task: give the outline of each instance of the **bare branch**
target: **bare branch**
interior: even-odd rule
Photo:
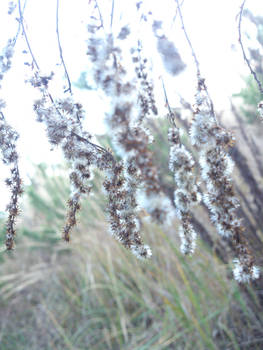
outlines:
[[[113,0],[112,0],[112,4],[111,15],[111,24],[110,22],[111,29],[113,24],[114,9],[115,5],[115,1]]]
[[[14,47],[17,41],[18,37],[20,33],[21,27],[21,23],[22,22],[18,21],[19,22],[19,26],[16,34],[13,40],[13,47]],[[23,9],[22,12],[22,16],[24,13],[27,2],[27,0],[25,0],[24,3]]]
[[[169,116],[169,120],[174,127],[177,128],[175,121],[175,115],[172,110],[168,99],[166,88],[162,77],[161,76],[162,85],[164,93],[165,100],[167,108],[168,108],[169,113],[168,118]]]
[[[184,22],[181,10],[181,5],[179,4],[179,0],[175,0],[177,4],[177,7],[179,15],[181,21],[182,29],[185,35],[187,41],[191,50],[194,60],[196,67],[197,72],[198,88],[199,90],[203,89],[206,93],[208,97],[210,104],[212,114],[215,121],[218,125],[218,123],[214,110],[214,108],[212,100],[208,92],[207,86],[206,86],[204,77],[202,78],[200,70],[200,65],[195,52],[193,48],[192,44],[184,26]]]
[[[62,46],[61,45],[59,31],[59,0],[57,0],[56,15],[56,29],[58,45],[60,54],[60,58],[63,66],[64,68],[65,73],[68,83],[68,88],[63,92],[67,92],[69,91],[72,96],[72,94],[71,83],[67,69],[65,63],[63,56]]]
[[[97,10],[98,10],[99,15],[101,23],[101,27],[104,28],[103,18],[101,13],[100,8],[98,4],[97,0],[95,0]]]
[[[244,0],[240,8],[239,18],[238,25],[238,30],[239,36],[238,40],[242,51],[243,57],[249,69],[257,84],[260,92],[263,96],[263,88],[261,83],[257,76],[256,72],[253,69],[245,52],[244,46],[242,40],[241,27],[243,15],[244,7],[246,0]]]
[[[25,32],[24,21],[23,14],[21,8],[21,2],[22,1],[18,0],[19,14],[20,17],[19,20],[21,24],[23,33],[24,36],[27,44],[27,46],[30,52],[33,62],[38,70],[40,70],[39,67],[39,66],[32,51],[27,35],[26,30]]]
[[[182,14],[181,9],[181,5],[178,0],[176,0],[178,13],[179,13],[180,18],[183,32],[184,32],[185,36],[191,50],[193,58],[196,66],[197,72],[198,81],[201,77],[200,69],[200,65],[196,55],[189,37],[187,33],[185,28]]]

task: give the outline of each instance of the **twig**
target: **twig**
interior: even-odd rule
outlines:
[[[21,27],[21,23],[18,19],[19,25],[19,26],[16,34],[13,40],[13,47],[14,47],[17,41],[18,37],[20,33]],[[22,16],[24,13],[25,9],[27,1],[28,0],[25,0],[24,3],[23,9],[22,12]]]
[[[114,9],[115,5],[115,1],[113,0],[112,0],[112,4],[111,15],[111,24],[110,22],[111,29],[113,24]]]
[[[178,12],[178,8],[177,7],[176,12],[173,18],[172,23],[173,21],[172,25],[173,25],[177,17]],[[184,1],[185,0],[182,0],[181,5],[180,3],[180,7],[183,5]]]
[[[91,142],[87,139],[82,137],[82,136],[79,135],[74,132],[71,132],[72,135],[76,137],[79,141],[85,142],[89,144],[95,148],[99,151],[111,155],[111,157],[114,164],[115,160],[111,153],[104,148],[98,145]]]
[[[181,9],[181,5],[179,4],[179,0],[176,0],[178,13],[179,13],[180,18],[183,32],[184,32],[185,36],[191,50],[192,54],[192,55],[194,59],[197,71],[197,76],[199,80],[201,77],[200,69],[200,65],[196,55],[189,37],[187,33],[185,28],[182,14]]]
[[[167,108],[168,108],[169,114],[169,119],[172,125],[176,128],[177,128],[176,124],[174,118],[175,120],[175,116],[171,109],[167,94],[166,88],[164,84],[163,78],[161,76],[162,85],[164,93],[165,100]]]
[[[62,48],[60,40],[59,29],[59,0],[57,0],[56,15],[56,28],[57,38],[60,55],[61,61],[64,68],[65,73],[68,83],[68,88],[63,92],[67,92],[69,91],[72,96],[72,94],[71,83],[67,69],[65,63],[63,56]]]
[[[38,70],[40,70],[39,66],[35,58],[33,53],[28,39],[27,34],[25,30],[23,16],[21,8],[21,2],[22,1],[18,0],[19,14],[20,18],[19,20],[21,24],[23,33],[24,36],[27,44],[27,46],[30,52],[33,62]]]
[[[101,13],[100,8],[98,4],[97,0],[95,0],[97,10],[98,10],[99,15],[101,23],[101,27],[104,28],[103,18]]]
[[[177,4],[177,7],[179,15],[181,21],[182,29],[185,35],[187,41],[192,53],[196,67],[197,73],[198,86],[200,89],[203,88],[207,95],[209,100],[212,114],[215,121],[218,125],[218,122],[214,112],[214,108],[212,100],[208,92],[207,86],[206,86],[204,78],[202,78],[200,70],[200,65],[195,52],[193,48],[192,44],[188,35],[186,31],[182,14],[181,9],[181,5],[179,4],[179,0],[175,0]]]
[[[246,55],[244,47],[242,40],[241,30],[241,26],[243,14],[244,7],[246,0],[244,0],[240,8],[239,18],[238,27],[239,38],[238,39],[243,55],[243,57],[248,67],[256,82],[258,86],[260,92],[263,96],[263,88],[261,83],[257,76],[256,72],[253,69]]]

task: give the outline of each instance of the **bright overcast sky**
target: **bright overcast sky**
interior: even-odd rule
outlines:
[[[228,97],[239,90],[243,83],[240,76],[248,74],[248,70],[242,59],[242,55],[237,41],[237,22],[236,18],[241,4],[241,0],[184,0],[182,8],[186,29],[194,47],[201,65],[201,70],[206,80],[217,110],[225,110],[228,105]],[[45,137],[44,126],[34,121],[35,117],[32,111],[32,103],[34,96],[33,89],[24,83],[28,71],[23,62],[31,62],[30,57],[21,53],[26,47],[21,35],[17,44],[12,70],[5,76],[1,93],[7,103],[5,114],[8,121],[21,135],[18,149],[21,160],[22,173],[24,177],[32,171],[31,163],[48,162],[57,163],[61,157],[59,152],[50,152],[50,147]],[[62,73],[61,67],[57,65],[60,61],[56,35],[56,0],[28,0],[25,12],[25,21],[32,48],[42,70],[49,72],[53,69],[59,78]],[[87,33],[86,28],[91,8],[89,4],[95,0],[60,0],[60,15],[59,24],[64,57],[72,82],[76,81],[87,66],[86,45]],[[176,9],[174,0],[145,0],[145,4],[153,11],[153,17],[164,21],[164,27],[168,35],[174,42],[187,66],[187,70],[179,76],[171,78],[163,73],[162,67],[157,73],[164,75],[169,93],[170,104],[178,93],[192,102],[195,89],[195,72],[192,57],[181,30],[178,16],[174,19]],[[103,111],[98,94],[85,92],[74,88],[74,97],[84,105],[87,112],[87,119],[85,125],[90,132],[99,133],[103,130],[102,124]],[[131,23],[131,27],[136,21],[135,0],[115,0],[114,26],[118,28],[122,24]],[[0,43],[3,48],[7,40],[15,35],[18,24],[13,16],[7,16],[8,0],[0,0]],[[111,9],[111,1],[98,0],[106,27],[109,22]],[[255,15],[263,15],[262,1],[256,0],[248,0],[246,5]],[[2,181],[1,187],[3,195],[0,201],[0,210],[4,210],[7,200],[5,186]],[[251,36],[255,38],[255,28],[244,19],[243,27]],[[1,172],[0,181],[7,175],[5,165],[0,165]],[[146,32],[135,27],[140,36],[147,36]],[[61,98],[61,88],[59,93]]]

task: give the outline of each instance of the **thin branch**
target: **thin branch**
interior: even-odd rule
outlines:
[[[185,35],[187,41],[192,53],[196,67],[197,72],[198,88],[203,88],[207,95],[209,100],[212,114],[215,121],[218,125],[218,123],[214,110],[214,108],[212,100],[208,92],[207,86],[206,86],[204,77],[202,78],[200,70],[200,65],[195,52],[193,48],[192,44],[188,35],[185,28],[183,17],[181,10],[181,5],[179,4],[179,0],[175,0],[177,4],[177,7],[179,15],[181,21],[182,29]]]
[[[60,55],[60,57],[62,64],[64,68],[65,73],[68,83],[68,88],[63,92],[67,92],[69,91],[72,96],[72,94],[71,83],[67,69],[65,63],[63,56],[62,46],[61,45],[59,31],[59,0],[57,0],[56,13],[56,28],[57,38]]]
[[[261,83],[257,76],[256,72],[253,69],[246,55],[244,47],[242,40],[241,27],[243,15],[244,7],[246,0],[244,0],[240,8],[239,18],[238,27],[239,38],[238,39],[242,51],[243,57],[249,69],[257,84],[260,92],[263,96],[263,88]]]
[[[168,109],[169,113],[169,119],[172,125],[176,128],[177,128],[175,121],[175,116],[170,106],[170,105],[167,94],[166,88],[162,77],[161,76],[162,85],[164,93],[164,94],[166,105]]]
[[[98,11],[101,23],[101,27],[104,28],[103,18],[101,13],[100,8],[98,4],[97,0],[95,0],[96,7]]]
[[[179,4],[179,0],[176,0],[177,5],[177,9],[180,17],[182,28],[183,31],[185,35],[187,41],[192,53],[192,55],[194,59],[197,71],[197,76],[199,80],[201,77],[200,69],[200,65],[196,55],[189,37],[186,31],[184,24],[184,22],[181,10],[181,4]]]
[[[178,8],[177,7],[176,12],[173,18],[172,23],[173,21],[172,25],[173,25],[177,17],[178,12]],[[180,7],[183,5],[184,1],[185,0],[182,0],[181,5],[180,3]]]
[[[19,26],[16,34],[13,40],[13,47],[14,47],[17,41],[18,37],[20,33],[21,27],[21,23],[18,19],[19,25]],[[23,16],[27,2],[27,0],[25,0],[24,3],[22,12],[22,16]]]
[[[22,1],[18,0],[19,14],[20,18],[19,19],[20,22],[22,27],[22,31],[26,41],[28,49],[29,49],[33,62],[37,68],[39,70],[40,70],[39,66],[32,51],[27,35],[26,30],[25,32],[24,21],[23,16],[21,8],[21,2]]]
[[[114,164],[115,160],[111,153],[104,148],[98,145],[91,142],[87,139],[82,137],[82,136],[79,135],[74,132],[71,132],[72,135],[75,136],[78,140],[89,144],[95,148],[99,151],[111,155],[111,157]]]
[[[111,15],[111,22],[110,25],[112,29],[113,22],[114,10],[115,6],[115,2],[116,1],[112,0],[112,4]]]

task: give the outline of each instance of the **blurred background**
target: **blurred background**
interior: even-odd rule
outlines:
[[[103,173],[95,172],[92,195],[83,201],[79,219],[70,244],[61,241],[61,230],[64,223],[70,189],[68,178],[68,167],[58,150],[50,151],[43,126],[35,123],[32,108],[34,93],[24,82],[29,57],[23,54],[24,44],[20,39],[12,68],[6,77],[2,92],[8,103],[6,118],[21,133],[19,150],[24,178],[25,193],[21,202],[21,214],[19,218],[15,251],[7,252],[2,249],[0,255],[0,350],[109,349],[141,350],[178,349],[263,349],[263,278],[247,286],[238,285],[232,278],[231,265],[234,254],[231,245],[220,238],[209,221],[209,213],[203,204],[193,211],[193,223],[199,235],[196,252],[192,257],[184,257],[180,252],[176,220],[168,228],[154,225],[145,211],[141,211],[142,233],[145,242],[152,247],[153,258],[146,262],[138,261],[108,235],[108,224],[105,216],[106,200],[102,191]],[[253,80],[249,75],[237,42],[237,22],[235,18],[239,11],[240,1],[223,1],[217,2],[203,1],[185,1],[182,6],[186,26],[200,59],[201,67],[212,96],[220,123],[234,132],[237,141],[230,153],[236,165],[234,172],[235,191],[241,203],[238,214],[243,220],[250,248],[256,258],[257,265],[263,266],[262,250],[263,246],[263,161],[262,138],[263,127],[257,116],[257,103],[262,99]],[[105,133],[103,122],[104,111],[99,95],[91,88],[85,54],[86,26],[89,8],[85,1],[61,1],[61,32],[64,57],[73,83],[74,95],[87,109],[86,129],[96,134],[96,138],[101,145],[112,148],[111,139]],[[179,20],[172,15],[167,18],[167,30],[170,36],[176,31],[176,45],[186,65],[185,71],[172,79],[159,64],[155,79],[158,93],[158,76],[164,77],[170,104],[177,115],[177,123],[183,130],[183,141],[197,159],[197,155],[188,138],[189,125],[193,116],[193,98],[195,90],[194,69],[191,55],[180,33]],[[55,41],[55,2],[28,1],[25,16],[27,27],[36,53],[42,61],[43,70],[54,70],[59,79],[58,85],[53,87],[54,93],[61,94],[63,74]],[[174,187],[173,176],[167,171],[169,148],[167,139],[168,121],[165,116],[164,94],[159,92],[157,98],[160,108],[159,116],[149,120],[147,125],[156,140],[151,146],[158,169],[163,190],[172,201]],[[252,65],[263,83],[263,15],[254,0],[244,12],[243,27],[244,42]],[[1,246],[5,239],[5,206],[8,201],[8,193],[2,180],[1,213]],[[121,15],[125,9],[116,1],[116,23],[127,22]],[[153,9],[162,19],[166,19],[168,3]],[[100,3],[100,7],[105,19],[112,2]],[[1,177],[5,179],[5,168],[1,164]],[[11,33],[13,24],[5,22]]]

